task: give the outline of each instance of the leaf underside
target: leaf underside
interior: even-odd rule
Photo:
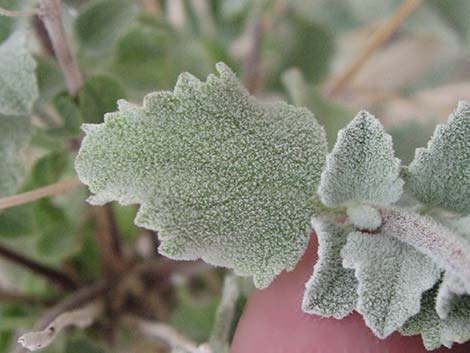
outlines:
[[[350,230],[348,227],[339,225],[326,219],[317,218],[312,221],[312,225],[316,233],[318,240],[318,260],[314,267],[314,271],[312,276],[306,284],[306,288],[303,299],[302,306],[303,311],[307,313],[320,315],[340,319],[348,315],[354,310],[357,300],[357,282],[353,270],[343,268],[340,253],[347,240],[347,235]]]
[[[410,246],[392,238],[389,234],[370,234],[358,232],[349,233],[347,244],[341,252],[344,267],[355,269],[355,273],[359,283],[358,290],[358,300],[357,309],[363,316],[366,323],[378,337],[384,338],[401,327],[407,319],[419,312],[422,293],[432,287],[440,277],[440,270],[430,259]]]
[[[171,258],[187,260],[201,258],[212,264],[234,268],[239,275],[254,275],[255,285],[265,288],[280,271],[292,269],[303,253],[309,238],[308,226],[310,218],[315,211],[313,195],[317,187],[326,152],[325,133],[309,111],[282,103],[262,104],[251,97],[225,65],[217,64],[220,77],[210,75],[205,83],[188,74],[181,74],[173,92],[160,92],[147,95],[141,108],[120,100],[118,112],[106,115],[104,124],[83,126],[87,133],[76,161],[76,169],[80,178],[95,195],[89,199],[91,203],[100,204],[115,200],[125,204],[137,203],[141,205],[136,220],[137,224],[159,232],[161,241],[160,252]]]

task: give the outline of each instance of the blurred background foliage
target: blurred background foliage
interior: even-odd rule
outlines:
[[[31,144],[20,152],[23,178],[16,192],[32,190],[74,175],[73,162],[81,137],[80,126],[83,122],[100,123],[106,112],[115,111],[117,99],[125,98],[138,104],[149,91],[172,89],[179,73],[187,71],[202,79],[213,70],[216,62],[223,61],[239,74],[246,86],[262,101],[286,100],[295,105],[308,107],[326,128],[330,145],[334,143],[337,132],[361,109],[367,109],[380,118],[393,136],[397,155],[407,164],[413,157],[414,149],[426,143],[436,123],[446,118],[458,99],[470,99],[470,0],[426,0],[407,18],[393,36],[379,48],[350,82],[334,95],[328,94],[328,88],[334,80],[357,56],[377,28],[401,4],[401,0],[299,0],[285,1],[263,0],[65,0],[64,5],[67,33],[86,80],[76,100],[67,95],[64,79],[41,24],[37,19],[0,17],[0,41],[5,40],[12,31],[22,27],[28,32],[28,44],[35,57],[40,95],[33,108]],[[42,263],[65,272],[81,283],[93,282],[103,276],[102,260],[95,241],[97,222],[93,208],[85,203],[87,191],[81,188],[53,198],[47,198],[0,212],[0,244]],[[169,288],[148,295],[158,298],[155,317],[171,324],[192,340],[204,343],[210,335],[223,281],[224,270],[205,269],[196,273],[172,280]],[[0,256],[0,352],[10,351],[18,332],[31,327],[44,309],[63,295],[63,290]],[[138,258],[158,257],[156,234],[136,227],[133,223],[136,207],[113,204],[111,210],[117,231],[123,237],[124,251]],[[114,342],[105,329],[99,335],[97,330],[70,330],[43,352],[106,352],[105,342]],[[166,352],[166,347],[140,341],[125,332],[118,332],[125,342],[112,352]],[[0,0],[0,7],[11,9],[31,8],[37,4],[32,0]],[[26,306],[22,300],[3,299],[3,291],[22,293],[31,297]]]

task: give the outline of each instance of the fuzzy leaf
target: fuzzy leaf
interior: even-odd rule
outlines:
[[[25,115],[30,113],[32,106],[38,95],[37,80],[35,74],[36,65],[33,58],[26,49],[26,36],[20,32],[15,32],[4,42],[0,46],[0,114],[9,115]]]
[[[361,111],[347,127],[339,131],[337,141],[332,151],[327,158],[326,168],[322,173],[319,193],[324,204],[330,207],[334,207],[342,204],[355,203],[389,204],[398,200],[402,191],[403,181],[399,177],[399,167],[400,161],[394,157],[393,147],[391,138],[384,130],[380,122],[367,112]]]
[[[435,349],[442,345],[450,348],[454,342],[463,343],[470,339],[470,296],[465,296],[457,297],[450,303],[449,312],[445,320],[440,319],[435,309],[436,301],[436,297],[438,284],[433,289],[424,293],[421,304],[421,309],[419,313],[411,318],[400,328],[400,332],[405,335],[412,335],[421,334],[424,346],[429,350]]]
[[[379,210],[371,206],[367,205],[358,205],[358,206],[347,207],[347,213],[349,220],[356,228],[360,230],[364,230],[373,231],[380,227],[382,223],[382,219]]]
[[[340,253],[347,240],[348,228],[335,223],[329,220],[320,218],[316,218],[312,220],[312,226],[316,233],[318,240],[318,260],[314,267],[313,275],[306,284],[306,288],[303,299],[302,306],[302,310],[307,313],[320,315],[340,319],[348,315],[355,307],[357,300],[357,282],[353,270],[343,268]]]
[[[30,118],[23,116],[12,116],[0,115],[0,197],[8,195],[14,192],[19,183],[21,174],[18,159],[18,153],[20,149],[27,146],[31,133]]]
[[[220,77],[210,75],[207,82],[202,82],[189,74],[181,74],[173,92],[160,92],[147,95],[141,108],[120,100],[118,112],[106,115],[104,124],[83,126],[87,133],[76,161],[76,169],[81,180],[96,194],[89,201],[95,205],[117,200],[124,204],[139,203],[141,207],[136,218],[136,224],[159,232],[161,240],[160,253],[175,259],[191,259],[202,258],[212,264],[234,268],[240,275],[253,275],[258,288],[267,286],[278,273],[285,269],[292,270],[305,249],[309,236],[308,225],[315,208],[313,195],[318,183],[326,151],[325,133],[309,111],[282,103],[272,104],[260,104],[243,89],[231,70],[223,64],[217,64]]]
[[[417,149],[415,158],[410,165],[406,174],[406,186],[417,199],[426,204],[441,207],[462,214],[470,214],[470,103],[461,101],[455,111],[449,118],[447,124],[438,125],[427,147]]]
[[[460,278],[456,276],[449,272],[446,272],[443,277],[443,279],[436,297],[436,311],[439,317],[443,319],[447,318],[449,312],[456,297],[466,294],[468,294],[464,284]]]
[[[381,230],[379,234],[371,234],[356,232],[349,234],[347,243],[341,252],[344,267],[354,269],[356,277],[359,281],[357,311],[363,315],[366,323],[378,337],[385,338],[400,327],[412,316],[419,312],[422,293],[432,287],[440,277],[440,270],[430,259],[410,246],[400,242]]]

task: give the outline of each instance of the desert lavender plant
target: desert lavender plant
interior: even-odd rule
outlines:
[[[162,242],[159,252],[174,259],[203,259],[211,264],[233,268],[238,275],[253,276],[258,288],[266,287],[282,270],[292,270],[305,250],[310,234],[309,223],[316,232],[319,244],[319,258],[311,278],[307,283],[302,308],[306,312],[340,319],[355,310],[363,315],[366,323],[378,337],[384,338],[397,330],[407,335],[420,334],[427,349],[470,340],[470,232],[465,224],[470,208],[470,104],[461,101],[446,125],[439,125],[427,148],[417,150],[415,160],[406,168],[394,155],[392,140],[377,119],[363,111],[345,128],[339,132],[336,144],[327,158],[327,144],[324,131],[309,111],[282,103],[261,104],[248,94],[227,66],[218,64],[219,77],[211,75],[205,83],[188,74],[181,75],[173,92],[158,92],[146,96],[142,107],[120,100],[118,112],[107,114],[104,123],[83,125],[86,135],[76,161],[78,175],[94,194],[89,200],[94,205],[116,200],[124,204],[141,204],[135,223],[158,232]]]

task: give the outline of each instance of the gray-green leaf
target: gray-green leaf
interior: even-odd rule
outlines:
[[[12,116],[0,115],[0,197],[9,195],[15,191],[20,180],[21,175],[21,171],[18,159],[18,154],[19,150],[28,145],[31,134],[31,126],[29,117],[21,116]]]
[[[416,150],[415,158],[410,165],[406,174],[406,186],[417,199],[426,204],[441,207],[462,214],[470,214],[470,103],[461,101],[455,111],[449,118],[447,124],[438,125],[433,136],[428,144],[427,148],[420,148]]]
[[[431,288],[440,277],[440,270],[430,259],[410,246],[392,238],[390,234],[380,232],[376,234],[370,234],[358,232],[349,234],[347,243],[340,254],[343,258],[343,265],[347,268],[355,269],[355,275],[359,282],[358,291],[359,296],[356,310],[363,315],[366,323],[378,337],[385,338],[400,327],[412,316],[419,312],[422,293]]]
[[[30,113],[32,106],[38,95],[37,80],[35,74],[36,63],[26,48],[26,37],[24,33],[20,32],[15,32],[4,42],[0,46],[0,114],[7,115],[25,115]]]
[[[318,260],[314,267],[313,275],[306,284],[306,288],[303,299],[302,306],[302,310],[307,313],[320,315],[340,319],[352,312],[355,307],[357,300],[357,282],[353,270],[343,268],[340,253],[347,240],[347,235],[349,231],[348,227],[341,225],[327,219],[321,218],[316,218],[312,220],[312,226],[316,233],[318,240]]]
[[[432,289],[423,294],[420,312],[411,318],[400,328],[400,332],[405,335],[412,335],[421,334],[424,345],[428,350],[433,350],[443,345],[450,348],[454,342],[463,343],[470,339],[470,296],[465,296],[457,297],[450,303],[448,316],[444,320],[440,319],[435,309],[438,284]]]
[[[285,269],[292,270],[305,249],[309,237],[308,224],[315,209],[313,195],[317,187],[326,152],[325,133],[309,111],[282,103],[272,104],[260,104],[242,87],[231,70],[223,64],[217,64],[220,77],[210,75],[205,83],[188,74],[180,75],[174,91],[149,94],[144,99],[143,108],[120,100],[118,112],[106,115],[104,124],[83,126],[87,133],[76,161],[76,169],[80,178],[96,196],[90,198],[90,203],[101,204],[114,200],[126,204],[137,203],[141,205],[136,220],[136,224],[158,231],[161,239],[160,252],[174,259],[191,259],[202,258],[212,264],[234,268],[240,275],[253,275],[257,287],[266,287],[278,273]]]
[[[384,204],[392,203],[398,200],[402,191],[403,181],[399,176],[399,168],[400,162],[394,155],[391,137],[384,130],[380,122],[367,112],[361,111],[346,128],[339,131],[337,141],[332,151],[327,158],[326,168],[322,173],[319,191],[322,202],[329,207],[333,207],[345,204],[363,203]]]
[[[74,28],[77,39],[82,47],[92,51],[105,51],[111,49],[120,35],[131,24],[136,13],[136,7],[134,2],[129,0],[97,0],[88,2],[81,11],[74,24]]]

